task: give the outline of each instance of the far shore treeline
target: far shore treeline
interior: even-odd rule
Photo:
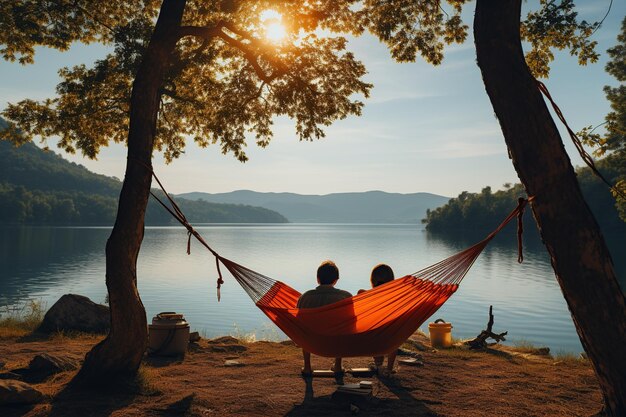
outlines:
[[[61,225],[113,225],[121,183],[119,179],[93,173],[83,166],[70,162],[53,152],[43,150],[30,142],[18,148],[11,144],[0,140],[0,224]],[[504,184],[504,190],[492,191],[491,187],[486,187],[479,193],[463,192],[440,207],[426,210],[426,216],[422,221],[430,233],[443,234],[461,231],[466,235],[480,236],[492,229],[516,206],[518,197],[526,197],[522,184]],[[278,212],[267,208],[244,204],[215,203],[201,200],[176,197],[177,202],[191,223],[285,223],[289,220]],[[612,196],[607,186],[586,167],[576,170],[580,185],[587,202],[604,232],[626,233],[626,213],[621,219]],[[626,174],[626,167],[622,166],[619,159],[609,155],[595,163],[610,182]],[[175,224],[170,214],[151,198],[146,215],[146,225],[166,225]],[[6,125],[0,117],[0,130]],[[158,196],[163,197],[162,191],[153,190]],[[531,221],[528,209],[526,216]]]
[[[46,152],[30,142],[18,148],[4,140],[0,143],[0,224],[59,225],[110,225],[114,224],[121,184],[120,180],[91,172],[82,166],[68,161],[53,152]],[[175,198],[189,220],[194,223],[287,223],[287,219],[277,212],[260,207],[234,204],[221,204]],[[165,225],[174,224],[172,216],[155,201],[150,199],[146,215],[146,225]],[[164,196],[160,191],[156,195]]]
[[[426,218],[422,220],[429,232],[440,234],[452,233],[462,231],[467,235],[481,235],[497,226],[517,204],[518,197],[527,197],[523,185],[519,184],[504,184],[504,189],[493,192],[491,187],[486,187],[479,193],[462,192],[455,198],[450,199],[448,203],[433,210],[428,210]],[[594,175],[589,167],[577,168],[577,176],[583,195],[604,233],[626,233],[626,213],[620,218],[616,203],[607,185]],[[622,166],[619,159],[610,155],[596,162],[596,166],[610,182],[615,183],[617,178],[626,174],[626,167]],[[532,222],[529,209],[524,217]],[[533,227],[528,229],[534,230],[537,228]]]

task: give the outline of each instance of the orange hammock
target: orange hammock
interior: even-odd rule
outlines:
[[[527,200],[519,199],[518,207],[512,211],[496,229],[480,242],[450,257],[410,275],[392,281],[358,295],[322,307],[306,309],[295,308],[301,294],[286,284],[263,275],[223,257],[213,250],[192,227],[176,204],[164,191],[171,204],[171,209],[153,194],[154,198],[188,229],[188,254],[190,249],[190,240],[192,235],[215,256],[219,275],[218,284],[218,301],[220,296],[220,287],[223,282],[219,264],[223,264],[256,304],[284,333],[305,350],[320,356],[336,357],[376,356],[390,352],[399,347],[429,317],[436,312],[455,291],[469,269],[485,247],[505,225],[514,218],[518,217],[518,262],[523,260],[521,251],[522,217]],[[157,183],[163,188],[156,176]]]

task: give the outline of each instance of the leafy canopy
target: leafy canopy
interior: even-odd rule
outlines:
[[[286,115],[295,120],[296,132],[301,141],[324,137],[323,127],[348,116],[361,114],[363,103],[360,98],[367,97],[372,85],[362,80],[367,70],[346,47],[348,42],[341,34],[358,36],[368,31],[387,45],[393,58],[400,62],[414,61],[419,55],[431,64],[440,64],[445,44],[465,42],[468,28],[461,18],[462,9],[467,0],[303,0],[229,0],[213,1],[187,0],[182,25],[179,29],[177,46],[162,86],[155,145],[169,161],[183,153],[186,138],[190,137],[202,147],[218,143],[223,153],[233,153],[240,161],[245,161],[246,138],[253,135],[258,146],[266,147],[272,136],[272,121],[275,116]],[[11,122],[0,137],[22,143],[40,136],[44,142],[51,136],[59,136],[59,147],[72,153],[79,149],[86,157],[95,158],[101,148],[111,141],[124,143],[128,131],[130,94],[134,78],[153,31],[162,2],[184,0],[109,0],[103,3],[84,0],[18,0],[0,3],[0,52],[5,60],[33,63],[36,45],[66,50],[75,42],[106,44],[113,51],[90,67],[83,65],[61,69],[56,97],[40,101],[28,99],[9,105],[1,114]],[[536,75],[548,75],[552,48],[568,48],[583,64],[598,58],[589,37],[596,26],[577,21],[572,0],[553,1],[540,0],[538,11],[530,13],[520,32],[532,47],[527,59]],[[262,18],[269,9],[284,27],[286,37],[278,42],[266,38],[267,22]]]
[[[608,73],[621,83],[618,87],[605,86],[604,91],[612,110],[605,116],[605,122],[601,125],[605,130],[603,134],[594,133],[595,129],[590,126],[583,129],[579,134],[584,143],[595,148],[594,153],[597,157],[608,154],[622,166],[626,168],[626,85],[622,84],[626,81],[626,18],[623,18],[621,32],[617,37],[618,44],[606,51],[611,58],[605,68]],[[618,193],[614,192],[621,218],[626,221],[626,201]],[[626,172],[617,177],[616,187],[626,193]]]

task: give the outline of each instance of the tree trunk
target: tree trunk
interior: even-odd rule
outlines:
[[[542,237],[551,258],[551,262],[583,346],[592,363],[604,396],[606,412],[611,415],[626,415],[626,356],[623,351],[626,344],[626,301],[618,283],[609,252],[596,222],[581,194],[574,170],[566,153],[558,131],[539,90],[524,60],[520,37],[521,0],[478,0],[475,14],[474,31],[478,62],[488,94],[502,129],[513,164],[529,195],[535,196],[532,209]]]
[[[147,326],[146,313],[137,290],[136,263],[144,233],[144,219],[151,183],[151,160],[160,101],[160,90],[165,72],[177,40],[177,31],[180,26],[185,5],[185,0],[164,0],[159,15],[155,28],[133,84],[130,111],[130,123],[128,139],[128,156],[124,181],[120,195],[116,221],[106,246],[106,279],[111,315],[111,328],[108,337],[87,353],[84,364],[77,377],[80,381],[93,382],[106,382],[119,377],[133,377],[139,368],[147,343]]]

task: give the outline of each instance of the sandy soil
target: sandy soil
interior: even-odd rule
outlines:
[[[497,347],[487,352],[475,352],[458,349],[421,351],[424,367],[401,366],[396,374],[390,378],[344,376],[343,383],[373,380],[373,399],[339,399],[331,397],[339,382],[332,378],[317,378],[307,381],[300,377],[301,351],[292,344],[268,342],[244,343],[226,338],[218,341],[203,340],[190,346],[190,350],[184,359],[167,359],[147,358],[141,371],[145,383],[139,393],[77,391],[66,387],[75,372],[62,372],[34,386],[49,396],[49,402],[29,407],[0,408],[1,416],[194,416],[351,416],[350,404],[357,405],[351,412],[366,416],[580,416],[593,415],[601,409],[601,395],[592,370],[587,361],[570,359],[556,360],[550,357],[525,353],[511,348]],[[25,366],[36,353],[46,353],[70,356],[80,359],[99,338],[93,337],[66,338],[57,336],[46,340],[31,338],[11,338],[0,340],[0,362],[6,362],[3,372]],[[364,367],[370,362],[369,358],[345,359],[345,367]],[[333,360],[314,356],[313,363],[315,369],[328,369]],[[416,335],[417,342],[404,346],[413,350],[426,342]],[[236,360],[244,365],[232,367],[223,365],[226,360]]]

